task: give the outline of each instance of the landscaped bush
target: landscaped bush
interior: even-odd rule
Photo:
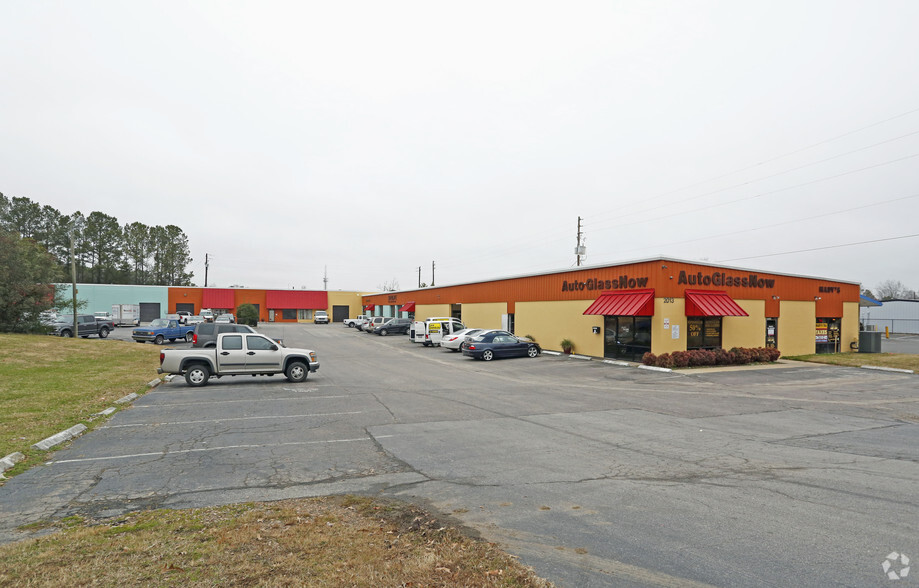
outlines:
[[[752,363],[766,363],[775,362],[781,355],[779,350],[772,348],[735,348],[728,351],[723,350],[725,349],[676,351],[672,353],[665,353],[657,356],[650,352],[643,354],[642,363],[646,365],[669,368],[675,368],[726,365],[744,365]]]

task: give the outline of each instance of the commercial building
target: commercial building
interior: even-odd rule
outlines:
[[[862,325],[867,330],[887,331],[899,334],[919,334],[919,300],[909,299],[884,300],[875,307],[869,306],[862,309]]]
[[[434,316],[455,316],[469,326],[504,329],[534,338],[545,349],[560,350],[563,338],[572,341],[575,352],[591,356],[637,360],[646,352],[661,354],[680,350],[743,347],[776,347],[785,355],[851,351],[858,343],[860,287],[857,283],[699,263],[660,257],[617,265],[590,267],[471,283],[363,296],[364,310],[381,316],[413,316],[418,320]]]
[[[91,284],[77,284],[78,299],[87,301],[86,312],[110,311],[113,304],[138,304],[140,308],[140,321],[146,322],[168,314],[184,310],[196,315],[206,308],[213,310],[216,314],[227,313],[238,314],[238,307],[244,304],[255,305],[261,322],[313,322],[315,310],[325,310],[333,320],[339,322],[348,317],[360,314],[363,293],[350,291],[279,290],[240,288],[214,288]],[[71,295],[71,285],[58,283],[56,287],[67,300]]]

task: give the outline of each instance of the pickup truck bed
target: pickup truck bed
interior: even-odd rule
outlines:
[[[243,375],[263,375],[284,374],[289,381],[296,383],[306,380],[310,372],[318,370],[319,364],[315,351],[285,347],[280,343],[258,333],[223,333],[218,335],[216,348],[168,349],[161,350],[159,373],[184,375],[187,385],[195,387],[205,385],[211,377]]]

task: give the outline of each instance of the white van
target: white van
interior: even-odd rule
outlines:
[[[457,319],[450,317],[446,318],[441,318],[429,319],[425,321],[425,334],[422,342],[424,346],[439,346],[444,335],[452,334],[452,333],[466,328],[464,324]]]
[[[419,321],[413,322],[409,333],[411,342],[425,344],[427,333],[428,335],[427,323],[433,321],[446,321],[455,320],[451,317],[432,317]]]

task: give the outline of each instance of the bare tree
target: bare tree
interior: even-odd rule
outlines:
[[[384,292],[395,291],[399,290],[399,283],[394,277],[390,282],[386,282],[380,286],[379,285],[379,290]]]
[[[876,291],[881,300],[890,300],[900,298],[904,298],[907,292],[907,289],[905,285],[899,281],[895,280],[885,280],[876,287]]]

